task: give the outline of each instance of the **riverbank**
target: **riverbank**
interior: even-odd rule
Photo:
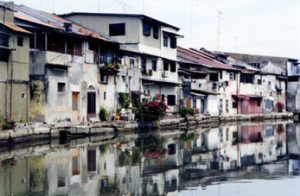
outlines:
[[[176,129],[184,131],[185,130],[198,128],[206,128],[217,127],[224,123],[259,122],[265,121],[288,120],[293,120],[293,113],[274,113],[270,114],[237,115],[229,116],[192,116],[185,118],[174,118],[164,119],[157,122],[147,123],[148,122],[138,123],[135,121],[126,121],[104,122],[86,123],[88,124],[81,125],[66,123],[53,124],[33,123],[17,124],[16,128],[13,130],[0,131],[0,146],[13,145],[21,143],[28,143],[37,141],[59,139],[63,144],[64,140],[69,140],[91,136],[90,139],[96,141],[100,139],[110,138],[114,135],[121,134],[147,132],[157,130],[162,130],[160,131]]]

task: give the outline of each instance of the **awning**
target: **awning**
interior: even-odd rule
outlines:
[[[219,95],[219,93],[205,90],[199,89],[191,89],[191,92],[202,94],[207,95]]]
[[[142,79],[143,85],[157,85],[172,86],[177,86],[180,84],[175,82],[170,81],[156,80],[149,79],[143,78]]]
[[[260,95],[249,95],[239,94],[237,95],[232,95],[232,96],[242,100],[259,99],[262,99],[262,96]]]
[[[191,95],[196,96],[202,98],[204,98],[206,95],[198,93],[192,92],[191,91]]]
[[[173,35],[179,37],[183,38],[184,36],[170,30],[165,28],[162,28],[162,31]]]

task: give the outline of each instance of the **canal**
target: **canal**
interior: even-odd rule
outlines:
[[[149,133],[123,134],[107,136],[96,138],[84,138],[67,141],[46,141],[25,146],[1,147],[0,152],[0,196],[17,195],[75,195],[89,195],[93,196],[102,195],[181,195],[256,196],[276,195],[295,196],[300,194],[300,178],[299,174],[300,158],[300,125],[289,122],[267,122],[263,123],[225,124],[220,127],[210,128],[200,127],[195,130],[173,130]]]

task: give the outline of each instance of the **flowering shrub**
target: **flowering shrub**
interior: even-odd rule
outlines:
[[[136,111],[136,116],[139,121],[154,121],[159,119],[163,117],[166,113],[167,108],[168,108],[166,104],[162,99],[162,98],[159,94],[155,96],[154,97],[147,100],[147,99],[143,101],[138,108],[137,113]]]

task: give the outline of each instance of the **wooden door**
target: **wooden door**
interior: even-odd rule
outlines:
[[[88,92],[87,101],[87,117],[90,118],[96,117],[96,92]]]
[[[79,92],[72,92],[72,122],[77,123],[79,120]]]
[[[191,101],[188,97],[186,100],[186,108],[191,108]]]

